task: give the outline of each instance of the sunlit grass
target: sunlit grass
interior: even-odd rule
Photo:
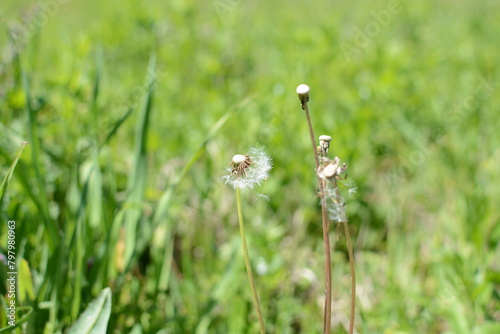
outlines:
[[[356,329],[362,333],[499,333],[498,248],[500,233],[498,209],[500,144],[498,49],[500,32],[497,15],[499,8],[497,1],[467,2],[400,1],[400,8],[351,59],[345,57],[340,43],[356,43],[356,32],[377,21],[372,13],[388,9],[384,1],[339,2],[206,2],[68,1],[28,36],[17,57],[7,57],[10,32],[15,33],[39,14],[33,2],[7,0],[0,7],[2,31],[0,38],[0,179],[5,178],[24,141],[28,141],[0,205],[2,221],[17,220],[18,265],[29,269],[32,277],[21,282],[22,291],[31,285],[35,294],[18,297],[18,305],[34,307],[26,323],[29,333],[66,331],[106,286],[112,290],[112,312],[108,330],[117,333],[240,333],[257,331],[243,264],[238,260],[239,242],[233,191],[219,183],[229,155],[255,143],[266,147],[275,164],[266,187],[269,203],[244,196],[242,206],[252,201],[252,215],[244,218],[253,252],[249,252],[269,333],[316,333],[321,331],[323,299],[323,250],[319,200],[311,196],[315,188],[307,130],[294,89],[302,81],[315,88],[310,105],[316,133],[333,136],[331,155],[342,157],[358,187],[357,195],[346,199],[356,260],[357,296]],[[333,332],[347,331],[350,299],[349,261],[342,230],[332,229]],[[6,244],[6,225],[0,227],[2,254]],[[231,4],[225,12],[215,10],[220,3]]]

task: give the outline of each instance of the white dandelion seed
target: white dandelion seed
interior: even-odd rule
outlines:
[[[270,202],[270,197],[264,194],[260,193],[258,193],[256,199],[258,200],[262,199],[266,201],[266,202]]]
[[[327,209],[329,219],[334,222],[341,222],[346,221],[345,204],[344,200],[340,194],[335,182],[328,182],[325,190],[326,192],[326,198],[325,198]]]

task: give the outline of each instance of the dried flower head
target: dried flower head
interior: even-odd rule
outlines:
[[[324,193],[322,199],[327,207],[328,217],[331,221],[338,222],[342,222],[346,221],[345,207],[345,203],[340,192],[339,185],[342,185],[348,188],[350,194],[355,193],[356,189],[354,182],[351,179],[346,181],[347,177],[346,173],[347,169],[347,165],[344,163],[341,164],[340,158],[336,157],[332,160],[325,157],[322,160],[322,164],[318,169],[318,177],[326,181],[325,184]]]
[[[272,163],[271,159],[264,150],[263,148],[250,148],[249,153],[244,155],[238,154],[233,157],[230,167],[228,170],[228,174],[222,177],[221,180],[233,187],[243,189],[248,188],[252,188],[259,185],[269,177],[269,172],[272,167]]]
[[[323,179],[339,179],[341,175],[345,173],[347,169],[347,166],[344,162],[341,166],[340,163],[340,158],[336,157],[332,160],[325,158],[322,161],[325,163],[318,170],[318,176]]]
[[[310,90],[309,86],[305,84],[299,84],[301,85],[297,86],[296,91],[299,96],[299,98],[301,97],[308,96],[308,94]]]
[[[299,99],[301,102],[303,110],[304,108],[304,104],[307,102],[309,102],[309,93],[310,89],[308,85],[304,84],[300,84],[296,89]]]

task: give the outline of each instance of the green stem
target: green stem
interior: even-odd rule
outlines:
[[[245,263],[248,276],[252,293],[254,307],[257,313],[259,323],[260,333],[265,334],[265,329],[263,317],[261,311],[259,300],[256,289],[253,277],[253,273],[251,268],[246,241],[241,203],[240,189],[236,187],[236,193],[238,214],[239,224],[243,250]]]
[[[345,218],[343,222],[344,227],[347,245],[349,257],[351,276],[351,302],[350,317],[349,334],[352,334],[354,329],[355,308],[356,294],[356,280],[355,275],[354,258],[350,234],[348,227],[347,221]]]

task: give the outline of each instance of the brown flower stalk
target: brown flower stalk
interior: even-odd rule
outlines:
[[[325,182],[318,176],[319,193],[321,198],[322,216],[323,237],[325,260],[325,264],[324,268],[325,272],[325,294],[324,315],[323,334],[329,334],[331,329],[331,300],[332,296],[331,279],[331,261],[328,217],[326,203],[324,199],[324,194]],[[308,107],[309,95],[309,86],[302,84],[297,87],[297,92],[307,119],[310,137],[317,170],[319,169],[320,165],[316,144]]]
[[[355,306],[356,291],[354,259],[351,240],[344,207],[344,203],[339,191],[337,181],[341,179],[341,175],[346,173],[347,165],[345,164],[340,165],[340,160],[337,156],[332,160],[327,158],[328,152],[332,138],[326,134],[319,137],[319,146],[316,147],[315,138],[312,126],[308,107],[309,95],[309,86],[301,84],[297,88],[297,92],[302,105],[302,108],[305,112],[315,159],[319,190],[319,195],[321,199],[323,231],[323,236],[325,256],[325,296],[323,334],[329,334],[331,329],[331,262],[329,232],[329,221],[334,221],[338,223],[342,223],[344,228],[349,256],[351,276],[351,304],[349,330],[349,334],[352,334],[354,330]]]

